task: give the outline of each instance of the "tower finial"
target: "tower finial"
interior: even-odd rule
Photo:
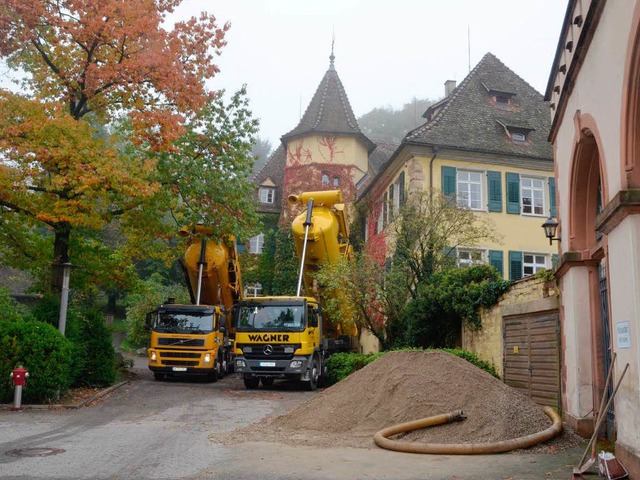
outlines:
[[[334,64],[334,60],[335,58],[334,53],[335,33],[335,29],[332,34],[332,43],[330,59],[330,65],[329,69],[332,70],[334,70],[335,69]]]

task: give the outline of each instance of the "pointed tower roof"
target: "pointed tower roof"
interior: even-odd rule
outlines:
[[[285,142],[293,138],[309,134],[338,135],[356,136],[365,146],[370,153],[377,146],[361,132],[351,107],[345,90],[334,66],[334,58],[333,51],[330,57],[330,65],[298,125],[292,130],[281,137],[281,141]]]

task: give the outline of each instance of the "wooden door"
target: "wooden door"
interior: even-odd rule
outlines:
[[[557,311],[553,311],[533,315],[505,317],[503,330],[504,340],[504,380],[506,384],[523,392],[540,405],[551,406],[559,410],[561,406],[560,397],[559,317]]]

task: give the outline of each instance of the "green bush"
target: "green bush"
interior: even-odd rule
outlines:
[[[71,354],[72,358],[71,371],[71,386],[104,386],[111,385],[115,380],[115,353],[113,348],[111,334],[104,324],[104,320],[101,313],[96,308],[80,309],[75,305],[69,305],[65,328],[65,336],[71,343]],[[59,322],[60,301],[58,296],[51,295],[43,298],[36,306],[33,311],[33,315],[36,319],[57,327]]]
[[[116,379],[115,352],[113,347],[111,333],[105,325],[101,311],[94,309],[85,312],[79,321],[77,335],[73,340],[85,357],[75,379],[75,385],[80,385],[96,387],[110,386]]]
[[[20,364],[27,369],[30,375],[26,387],[23,391],[23,402],[28,403],[40,403],[54,400],[67,391],[71,383],[71,375],[72,351],[71,342],[60,334],[53,326],[42,322],[32,320],[30,321],[0,322],[0,380],[0,402],[7,403],[11,402],[13,398],[13,386],[9,379],[10,372]]]
[[[442,350],[457,356],[471,363],[477,367],[485,371],[499,380],[500,378],[493,364],[491,364],[485,361],[480,359],[475,353],[465,350],[456,348],[457,349],[442,349]]]
[[[84,365],[86,361],[87,355],[81,344],[80,325],[80,318],[72,304],[68,306],[64,335],[70,342],[72,360],[71,365],[71,386],[77,385],[80,376],[84,370]],[[32,315],[34,319],[51,325],[55,328],[59,330],[60,303],[60,297],[55,295],[45,295],[35,306],[32,311]]]
[[[368,354],[368,355],[357,353],[337,353],[330,356],[327,361],[328,377],[329,384],[334,384],[342,380],[351,374],[360,369],[380,357],[384,353]]]
[[[28,316],[28,309],[24,306],[16,302],[11,295],[9,290],[0,287],[0,321],[18,321],[22,320]]]
[[[332,385],[340,381],[388,352],[380,352],[375,354],[345,353],[339,353],[331,355],[327,362],[329,384]],[[469,362],[490,374],[496,378],[500,378],[493,365],[480,359],[475,353],[461,349],[440,349],[440,350],[457,356]],[[416,350],[420,349],[403,349],[394,351]]]
[[[146,314],[152,311],[159,305],[167,301],[168,297],[174,297],[177,303],[191,303],[186,288],[178,285],[163,285],[160,278],[155,275],[140,284],[137,292],[128,296],[128,304],[126,316],[127,331],[126,336],[126,342],[132,348],[148,347],[149,337],[149,332],[145,329]]]

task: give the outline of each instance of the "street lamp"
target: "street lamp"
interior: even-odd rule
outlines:
[[[545,235],[549,240],[551,246],[553,241],[561,241],[560,237],[556,237],[557,229],[559,224],[556,220],[550,217],[541,225],[545,232]]]

